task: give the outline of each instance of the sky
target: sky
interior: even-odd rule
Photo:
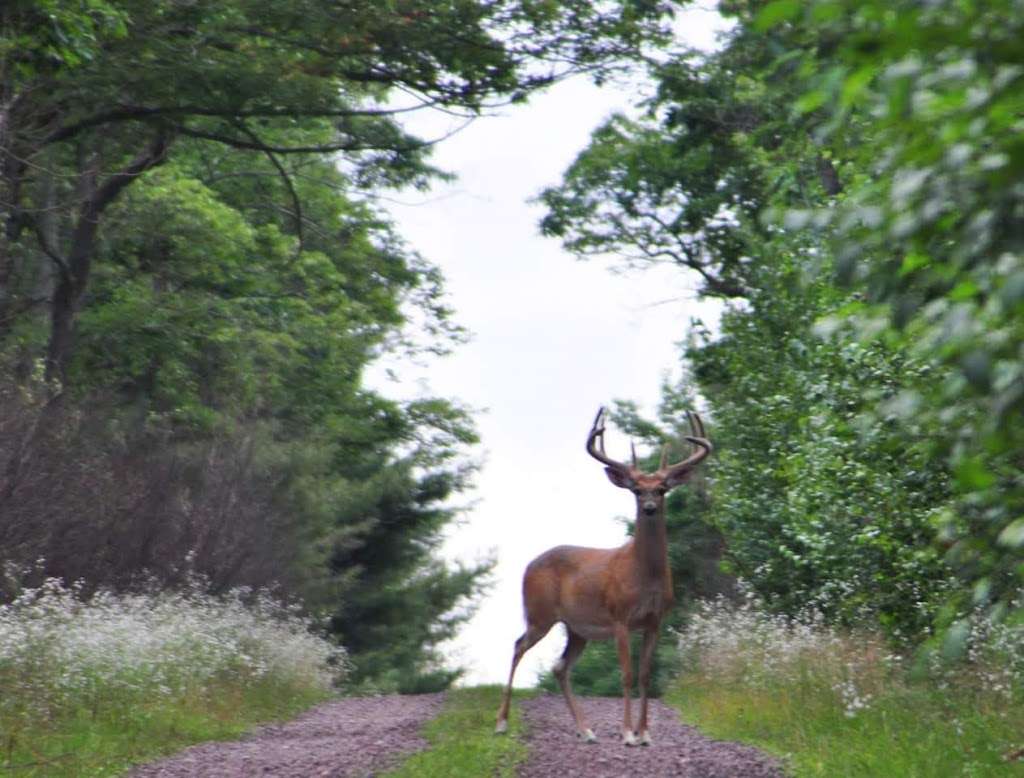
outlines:
[[[663,379],[680,373],[678,343],[684,339],[691,316],[714,326],[720,306],[694,298],[695,278],[670,265],[617,274],[617,259],[579,261],[537,229],[544,209],[529,202],[546,186],[555,185],[600,122],[616,111],[630,111],[637,89],[599,88],[582,78],[561,83],[528,102],[477,120],[437,146],[432,162],[458,176],[453,183],[436,185],[429,193],[405,192],[383,202],[408,244],[442,269],[456,321],[472,332],[471,342],[422,366],[383,363],[370,376],[370,382],[392,397],[446,396],[473,407],[482,444],[472,454],[483,463],[472,490],[461,502],[469,506],[448,537],[443,553],[450,559],[471,562],[491,554],[497,558],[492,587],[473,618],[448,648],[451,663],[468,668],[463,684],[502,683],[507,679],[514,641],[523,631],[521,580],[526,564],[545,550],[560,543],[611,548],[627,540],[622,519],[634,511],[633,495],[610,484],[601,465],[586,454],[584,444],[596,411],[616,399],[631,399],[650,414],[656,409]],[[565,645],[560,625],[526,655],[517,672],[516,686],[532,686],[540,672],[550,667]],[[692,45],[709,48],[724,22],[713,12],[695,10],[678,19],[677,30]],[[435,137],[454,127],[452,117],[419,113],[406,126],[423,137]],[[610,427],[606,436],[608,455],[620,460],[628,457],[629,441]],[[383,377],[385,367],[394,367],[401,380],[397,384]]]

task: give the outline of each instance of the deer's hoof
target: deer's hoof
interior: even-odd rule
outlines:
[[[577,733],[577,737],[585,743],[590,744],[597,743],[598,741],[597,737],[592,729],[588,728]]]
[[[494,733],[498,735],[506,733],[508,728],[507,720],[502,720],[497,722]]]
[[[640,746],[649,746],[653,745],[652,738],[647,730],[643,730],[640,734],[638,742]]]
[[[640,744],[635,735],[632,731],[623,731],[623,745],[630,747]]]

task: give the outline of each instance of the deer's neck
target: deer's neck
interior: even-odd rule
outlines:
[[[634,551],[641,580],[645,582],[662,582],[670,576],[667,549],[667,531],[664,513],[660,511],[652,517],[639,513],[636,520],[634,539]]]

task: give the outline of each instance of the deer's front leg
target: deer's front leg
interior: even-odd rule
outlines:
[[[629,640],[629,632],[625,624],[616,624],[614,630],[620,666],[624,698],[624,713],[622,735],[624,745],[629,746],[637,745],[637,741],[632,724],[631,701],[631,692],[633,680]]]
[[[651,672],[651,666],[659,632],[658,627],[645,629],[639,667],[640,703],[639,734],[639,745],[651,745],[652,741],[648,729],[648,690]]]

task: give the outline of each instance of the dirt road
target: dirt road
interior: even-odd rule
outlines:
[[[521,778],[612,778],[677,776],[681,778],[781,778],[784,774],[777,763],[756,749],[735,743],[712,740],[700,734],[695,728],[681,724],[676,710],[654,699],[650,704],[652,746],[625,747],[621,742],[622,698],[579,698],[586,716],[599,740],[590,745],[575,738],[573,724],[563,699],[557,696],[544,695],[520,703],[529,734],[530,756],[520,774]]]
[[[419,735],[422,725],[440,710],[444,695],[430,695],[348,698],[319,706],[288,723],[260,728],[244,740],[222,743],[208,743],[192,747],[172,757],[137,768],[128,774],[130,778],[253,778],[260,775],[269,778],[351,778],[376,775],[397,764],[402,756],[424,748],[427,744]]]
[[[349,698],[322,705],[288,723],[261,728],[241,741],[198,745],[169,758],[134,769],[129,778],[351,778],[378,775],[399,763],[402,757],[427,746],[419,734],[424,723],[439,712],[444,695]],[[682,778],[780,778],[784,775],[778,764],[755,749],[739,744],[712,740],[680,722],[676,711],[657,701],[651,701],[653,746],[628,748],[621,744],[618,732],[621,712],[621,698],[580,698],[600,742],[592,745],[578,741],[562,697],[544,695],[521,702],[530,756],[519,772],[520,778],[612,778],[678,776]]]

